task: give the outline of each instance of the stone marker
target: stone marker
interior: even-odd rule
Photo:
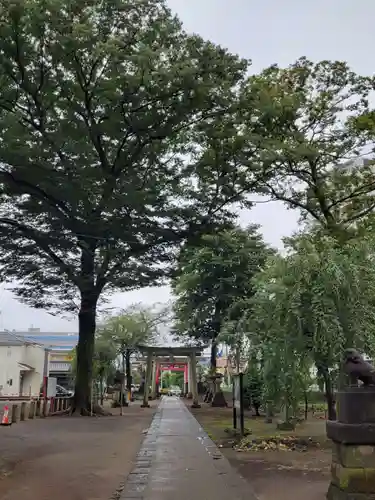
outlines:
[[[327,495],[327,500],[375,500],[375,387],[372,376],[375,371],[367,362],[363,363],[363,356],[355,357],[351,356],[348,364],[347,351],[344,361],[344,370],[351,378],[350,382],[357,385],[350,385],[343,390],[338,392],[337,399],[338,420],[327,422],[327,435],[333,442],[333,448],[331,474],[331,481]],[[358,380],[362,380],[363,385],[358,387]],[[362,375],[362,368],[367,371]]]

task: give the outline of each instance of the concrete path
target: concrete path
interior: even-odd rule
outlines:
[[[182,402],[178,398],[165,398],[161,402],[153,421],[137,457],[135,467],[128,477],[125,488],[120,498],[124,500],[138,499],[151,500],[257,500],[247,482],[233,469]]]

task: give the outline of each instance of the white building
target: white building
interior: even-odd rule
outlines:
[[[46,376],[48,376],[49,351],[44,347],[9,332],[0,332],[0,395],[5,396],[16,396],[20,395],[27,396],[38,396],[42,387],[45,365],[47,371]]]
[[[48,348],[50,352],[49,361],[49,368],[50,376],[57,378],[57,383],[67,388],[71,386],[72,380],[71,368],[72,352],[78,342],[78,332],[58,332],[42,331],[38,328],[30,328],[25,331],[17,331],[13,330],[11,333],[25,340],[42,346]]]

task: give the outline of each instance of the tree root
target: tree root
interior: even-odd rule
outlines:
[[[98,417],[103,416],[110,416],[114,415],[110,412],[106,410],[99,405],[95,404],[92,408],[84,408],[72,407],[69,411],[69,415],[71,416],[74,414],[87,417],[88,416]]]
[[[71,413],[71,408],[67,408],[67,409],[55,412],[49,414],[49,416],[57,416],[70,415]]]

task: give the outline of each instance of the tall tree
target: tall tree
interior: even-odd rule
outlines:
[[[352,237],[355,224],[375,209],[374,150],[374,112],[371,106],[371,95],[375,87],[375,78],[358,75],[349,69],[346,63],[337,61],[321,61],[316,64],[303,57],[287,68],[272,66],[261,73],[250,77],[243,91],[242,119],[249,129],[249,145],[240,151],[238,161],[248,164],[247,153],[254,149],[254,142],[258,136],[259,161],[265,170],[271,169],[274,174],[259,186],[259,192],[271,198],[285,202],[288,207],[299,209],[304,220],[314,221],[333,237],[342,241]],[[254,118],[254,110],[259,110],[258,116]]]
[[[173,290],[176,297],[174,308],[176,319],[176,331],[186,336],[206,342],[211,342],[211,369],[216,370],[217,342],[221,330],[230,313],[234,315],[238,311],[232,308],[236,302],[251,296],[252,292],[251,280],[256,273],[260,271],[271,251],[264,242],[256,226],[250,226],[246,229],[237,228],[212,235],[203,236],[196,245],[188,245],[182,250],[173,284]]]
[[[103,404],[104,394],[104,382],[115,374],[115,361],[117,354],[116,347],[114,343],[105,338],[101,335],[96,335],[95,340],[93,362],[93,379],[99,386],[100,403]],[[72,367],[73,375],[76,376],[77,368],[77,364],[76,349],[74,349]]]
[[[375,271],[371,241],[352,240],[344,247],[337,246],[334,239],[327,237],[316,241],[308,235],[303,235],[294,241],[294,250],[285,258],[278,257],[257,276],[256,291],[252,301],[253,321],[253,330],[259,337],[259,342],[268,348],[279,364],[284,365],[293,379],[300,370],[299,365],[306,366],[306,355],[314,362],[320,376],[324,381],[330,419],[335,417],[333,387],[331,374],[338,366],[344,349],[354,346],[371,354],[374,349],[375,318],[374,313],[375,287]]]
[[[26,303],[60,313],[63,309],[78,310],[79,334],[75,396],[75,409],[84,411],[88,407],[97,309],[104,292],[119,289],[127,290],[159,283],[165,275],[175,248],[184,240],[192,237],[233,216],[227,208],[228,203],[241,201],[255,179],[252,168],[245,173],[232,158],[233,151],[245,138],[236,139],[237,90],[246,72],[247,62],[196,36],[188,36],[162,0],[70,0],[20,0],[16,2],[0,0],[0,196],[1,201],[0,224],[0,280],[13,282],[13,292]]]
[[[139,345],[156,344],[160,338],[158,327],[165,322],[166,314],[165,309],[156,311],[152,308],[144,308],[137,306],[132,306],[116,315],[108,318],[103,324],[100,329],[100,336],[110,344],[114,345],[122,361],[122,371],[126,376],[126,386],[128,391],[131,391],[132,379],[131,362],[131,358],[138,350]]]
[[[112,342],[108,342],[108,340],[102,336],[97,336],[95,340],[95,344],[93,361],[93,370],[94,378],[98,381],[99,387],[100,404],[103,405],[104,395],[104,382],[115,373],[115,368],[114,363],[116,356],[116,346]]]

